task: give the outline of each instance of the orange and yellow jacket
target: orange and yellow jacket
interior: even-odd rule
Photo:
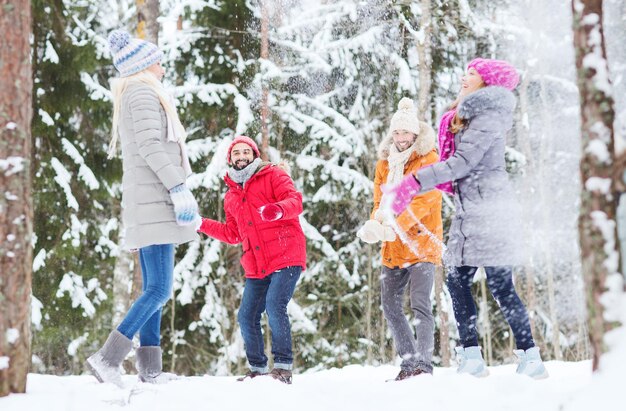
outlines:
[[[415,196],[408,208],[395,218],[398,226],[408,237],[408,245],[399,235],[394,242],[383,242],[382,251],[382,265],[391,268],[401,268],[421,262],[429,262],[437,265],[441,265],[443,227],[441,214],[442,202],[442,195],[440,191],[435,189]],[[421,122],[421,131],[415,142],[408,150],[414,150],[404,167],[404,175],[415,172],[425,166],[438,162],[439,158],[435,148],[435,134],[431,127]],[[381,185],[386,184],[389,171],[388,163],[389,149],[393,142],[390,134],[384,139],[379,147],[378,153],[379,159],[376,165],[374,185],[374,206],[370,217],[374,219],[381,202],[382,196]]]

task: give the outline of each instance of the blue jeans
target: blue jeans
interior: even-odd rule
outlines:
[[[268,359],[264,352],[264,341],[260,324],[262,312],[267,311],[269,325],[271,330],[272,353],[274,358],[274,368],[292,369],[293,360],[291,328],[287,312],[287,305],[292,297],[302,269],[298,266],[291,266],[277,271],[262,279],[246,279],[242,301],[238,314],[238,320],[245,346],[246,355],[252,371],[267,372]]]
[[[484,267],[487,277],[487,286],[498,304],[514,335],[518,349],[527,350],[535,345],[532,335],[527,311],[515,290],[512,278],[512,268],[508,266],[499,266],[495,267]],[[463,266],[455,268],[447,274],[447,286],[451,296],[456,321],[462,346],[465,347],[478,346],[478,337],[476,327],[477,312],[471,291],[471,286],[478,267]]]
[[[142,287],[142,293],[132,305],[122,323],[118,326],[117,330],[131,340],[135,334],[139,332],[141,346],[160,346],[160,331],[162,308],[171,296],[173,284],[174,256],[174,244],[163,244],[161,245],[153,245],[141,248],[139,252],[143,282]]]

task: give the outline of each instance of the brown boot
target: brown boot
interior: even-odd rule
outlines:
[[[261,372],[255,371],[251,371],[250,369],[244,376],[237,378],[237,381],[244,381],[244,380],[249,378],[250,379],[260,376],[264,376],[269,374]]]
[[[416,370],[401,370],[399,374],[396,376],[395,381],[399,381],[407,379],[425,373],[424,371],[419,369],[414,369]]]
[[[274,368],[269,374],[271,377],[280,381],[287,384],[292,384],[292,371],[279,368]]]

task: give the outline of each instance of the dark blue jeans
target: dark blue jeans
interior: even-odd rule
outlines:
[[[272,352],[274,359],[274,368],[292,369],[293,360],[291,328],[287,312],[287,305],[292,297],[302,269],[298,266],[291,266],[277,271],[262,279],[246,279],[242,301],[238,314],[238,320],[245,346],[246,355],[252,371],[267,372],[268,359],[264,351],[264,341],[260,324],[262,312],[266,311],[271,332]]]
[[[515,290],[512,278],[512,268],[508,266],[499,266],[495,267],[484,267],[487,277],[487,286],[498,304],[514,335],[518,349],[527,350],[535,345],[532,335],[527,311]],[[471,292],[471,286],[478,267],[463,266],[455,268],[448,273],[447,286],[452,299],[454,312],[462,346],[465,347],[478,346],[478,336],[476,328],[477,311]]]
[[[131,339],[139,331],[140,346],[160,346],[160,332],[162,308],[171,296],[173,283],[174,257],[174,244],[164,244],[162,245],[153,245],[141,248],[139,252],[142,274],[142,294],[132,305],[123,321],[117,328],[120,333]]]

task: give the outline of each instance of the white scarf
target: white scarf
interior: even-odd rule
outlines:
[[[389,154],[387,159],[388,163],[389,172],[387,177],[386,184],[395,184],[400,182],[404,176],[404,169],[407,162],[415,150],[414,149],[415,143],[418,143],[416,138],[416,142],[404,151],[400,152],[398,151],[396,146],[392,140],[391,145],[389,150]]]
[[[187,153],[185,141],[187,136],[186,132],[181,122],[175,109],[175,103],[174,98],[170,95],[168,95],[171,110],[165,109],[167,121],[167,139],[171,142],[176,142],[180,145],[182,164],[183,168],[187,177],[191,175],[192,173],[189,160]],[[175,119],[171,117],[175,115]]]

